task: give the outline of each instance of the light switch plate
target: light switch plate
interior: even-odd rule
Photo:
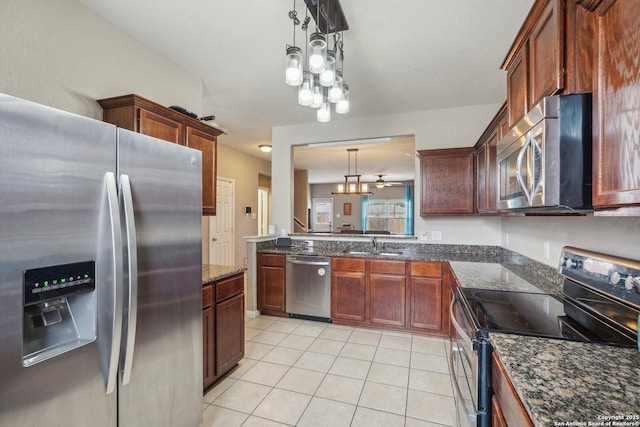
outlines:
[[[442,239],[442,235],[441,231],[432,231],[431,234],[431,240],[434,241],[441,241]]]

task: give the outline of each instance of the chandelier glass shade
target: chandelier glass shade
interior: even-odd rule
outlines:
[[[343,90],[342,95],[338,102],[336,104],[336,108],[335,106],[336,113],[340,114],[344,114],[349,112],[349,93],[348,86],[347,84],[343,84]]]
[[[286,84],[292,86],[300,86],[303,81],[303,60],[302,51],[300,48],[293,46],[287,48],[286,65],[286,71],[285,75],[286,79]]]
[[[326,61],[326,65],[324,71],[320,75],[320,84],[325,87],[331,87],[334,83],[336,75],[335,66],[335,55],[333,51],[329,50],[327,54]]]

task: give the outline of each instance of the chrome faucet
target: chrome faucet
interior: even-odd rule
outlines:
[[[372,241],[372,243],[374,251],[377,251],[378,247],[377,243],[377,239],[376,236],[373,236]]]

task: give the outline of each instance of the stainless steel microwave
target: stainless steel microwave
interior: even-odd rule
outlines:
[[[521,120],[499,141],[497,151],[498,210],[534,210],[552,212],[591,210],[591,164],[592,160],[591,125],[591,94],[557,95],[546,97]]]

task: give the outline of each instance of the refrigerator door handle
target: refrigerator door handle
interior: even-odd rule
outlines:
[[[106,391],[107,395],[112,393],[116,388],[121,340],[122,334],[123,302],[121,297],[123,284],[122,279],[123,267],[122,238],[120,224],[120,216],[118,200],[118,194],[115,177],[112,172],[106,172],[106,185],[111,232],[113,265],[113,307],[112,336],[111,347],[109,352]]]
[[[124,358],[122,380],[122,386],[126,385],[130,382],[135,345],[137,321],[138,281],[137,246],[135,220],[131,186],[129,176],[124,174],[120,176],[122,202],[122,206],[124,213],[124,217],[126,237],[126,243],[128,263],[128,278],[129,292],[125,341],[124,346]]]

